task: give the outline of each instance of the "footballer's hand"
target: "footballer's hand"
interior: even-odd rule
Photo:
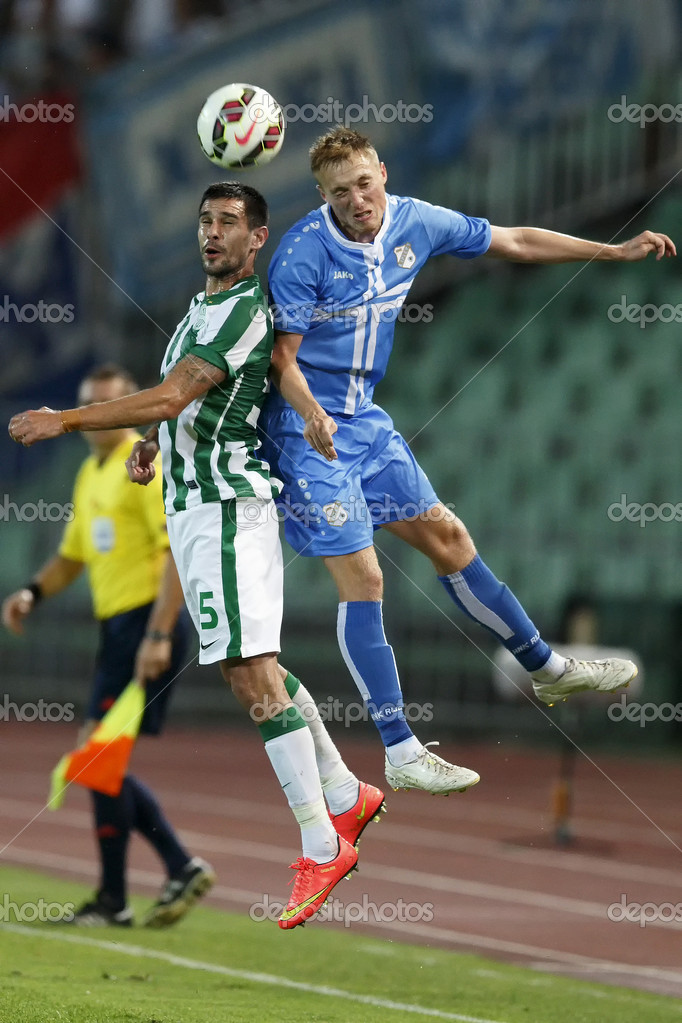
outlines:
[[[40,410],[28,410],[12,417],[9,423],[8,430],[10,436],[14,441],[27,447],[39,441],[56,437],[65,432],[61,417],[61,412],[43,406]]]
[[[32,592],[26,588],[9,595],[2,604],[1,616],[3,625],[16,635],[22,635],[24,621],[33,609],[34,599]]]
[[[329,462],[338,458],[332,438],[338,429],[336,422],[322,410],[312,413],[306,420],[303,434],[304,438],[316,451],[324,456]]]
[[[153,462],[159,450],[159,446],[157,440],[144,438],[135,442],[130,455],[125,463],[130,480],[141,485],[146,486],[155,478],[156,470]]]
[[[143,684],[147,681],[154,680],[171,666],[172,642],[171,638],[157,639],[146,637],[141,642],[137,652],[134,670],[134,678]]]
[[[640,235],[621,244],[622,256],[624,261],[638,261],[647,257],[650,253],[655,252],[657,261],[666,256],[676,256],[676,248],[673,242],[667,235],[644,230]]]

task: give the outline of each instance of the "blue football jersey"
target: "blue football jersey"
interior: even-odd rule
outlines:
[[[470,259],[486,252],[490,243],[490,225],[486,219],[475,218],[413,198],[388,195],[381,229],[372,243],[352,242],[336,226],[328,203],[306,215],[285,234],[272,259],[269,269],[270,296],[276,329],[303,335],[297,361],[315,398],[327,412],[350,415],[372,402],[373,387],[384,377],[393,342],[395,323],[415,276],[430,256],[446,253]],[[270,398],[270,408],[284,402],[273,387]]]

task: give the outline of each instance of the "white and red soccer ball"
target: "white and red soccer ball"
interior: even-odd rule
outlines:
[[[201,148],[209,160],[222,168],[239,169],[263,165],[271,161],[281,148],[284,139],[285,125],[282,109],[270,94],[260,87],[242,83],[232,83],[217,89],[206,100],[198,118],[197,127]]]

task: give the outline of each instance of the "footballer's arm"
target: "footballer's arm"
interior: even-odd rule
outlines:
[[[531,227],[500,227],[491,225],[491,243],[485,255],[513,261],[536,263],[555,263],[598,260],[603,261],[623,261],[632,262],[641,260],[654,251],[657,261],[666,256],[676,255],[675,245],[667,235],[646,231],[632,239],[617,245],[594,242],[547,230]]]
[[[304,335],[285,332],[276,331],[270,371],[270,375],[277,389],[282,396],[304,420],[305,426],[303,436],[309,444],[329,461],[334,461],[337,457],[332,438],[338,428],[336,423],[325,411],[315,399],[297,362],[297,354]]]
[[[10,437],[25,446],[72,431],[95,431],[137,426],[174,418],[192,401],[205,393],[213,386],[219,386],[226,378],[226,372],[192,353],[181,359],[158,385],[107,402],[95,403],[64,411],[47,409],[29,410],[13,416],[8,426]]]

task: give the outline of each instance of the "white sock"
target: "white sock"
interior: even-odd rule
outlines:
[[[317,802],[294,808],[293,812],[301,829],[303,856],[311,859],[319,864],[328,862],[336,857],[339,853],[339,844],[338,835],[331,824],[323,796]]]
[[[536,681],[543,683],[555,681],[563,675],[567,667],[567,662],[566,658],[552,651],[549,658],[541,668],[531,673],[531,677]]]
[[[291,808],[301,828],[303,855],[319,863],[328,862],[338,854],[338,837],[327,813],[315,758],[313,738],[309,728],[300,728],[268,740],[265,744],[265,749]]]
[[[416,760],[423,748],[423,744],[418,740],[416,736],[412,735],[406,739],[387,748],[386,751],[390,763],[394,766],[399,767],[405,764]]]
[[[313,738],[316,759],[321,785],[330,810],[334,814],[344,813],[358,801],[359,783],[357,778],[347,767],[320,717],[316,704],[305,686],[301,684],[293,698],[293,702],[301,711]]]

